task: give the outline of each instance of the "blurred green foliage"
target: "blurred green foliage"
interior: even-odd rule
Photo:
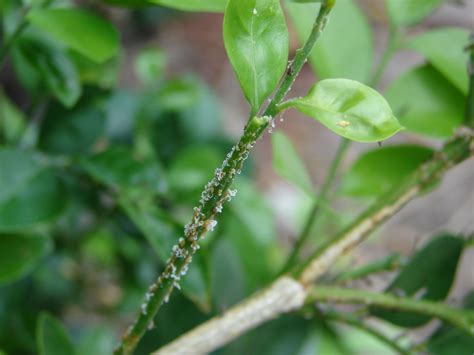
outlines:
[[[0,2],[1,44],[0,68],[16,78],[0,89],[0,354],[110,354],[121,332],[138,309],[148,285],[158,275],[204,187],[234,142],[223,131],[223,110],[209,86],[193,74],[167,76],[166,52],[154,47],[143,48],[134,59],[135,76],[140,85],[136,90],[119,87],[123,50],[116,26],[102,14],[107,13],[105,4],[91,3],[80,9],[69,1],[30,1],[8,0]],[[182,292],[177,292],[156,319],[155,326],[142,341],[136,354],[145,354],[222,311],[272,281],[283,261],[284,249],[278,242],[274,211],[253,182],[251,168],[246,168],[236,184],[239,195],[223,213],[215,231],[208,235],[182,284]],[[425,56],[429,64],[411,70],[391,84],[386,94],[408,131],[435,137],[449,137],[460,123],[467,82],[458,69],[465,55],[454,51],[440,52],[431,43],[438,40],[447,46],[462,44],[467,32],[459,28],[417,35],[408,45]],[[352,328],[342,328],[324,320],[288,315],[259,328],[215,353],[220,354],[346,354],[365,349],[381,353],[388,348]],[[373,65],[373,35],[365,17],[354,1],[343,0],[309,62],[321,78],[343,77],[368,82]],[[432,149],[410,144],[369,151],[358,159],[343,179],[342,192],[352,196],[379,197],[430,156]],[[450,288],[463,246],[459,238],[445,236],[435,240],[415,255],[394,280],[388,290],[401,289],[411,294],[425,287],[443,288],[429,299],[444,300]],[[307,172],[291,142],[283,134],[273,135],[274,166],[278,174],[310,195],[314,190]],[[454,354],[448,343],[459,347],[457,354],[472,346],[472,339],[443,324],[427,345],[435,354]],[[150,22],[140,20],[176,15],[144,1],[111,0],[106,3],[128,8],[137,28]],[[408,12],[409,2],[387,1],[393,23],[404,27],[424,18],[440,1],[433,1],[415,12]],[[225,0],[177,1],[153,1],[157,4],[188,11],[224,11]],[[304,38],[318,4],[288,4],[290,17],[297,18],[296,31]],[[393,322],[391,313],[378,315]]]

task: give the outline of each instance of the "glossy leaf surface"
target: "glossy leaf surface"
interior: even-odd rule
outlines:
[[[223,28],[225,46],[229,58],[245,95],[251,106],[254,115],[265,99],[270,95],[277,85],[286,68],[288,56],[288,34],[283,13],[279,0],[230,0],[225,13]]]
[[[37,27],[46,32],[56,39],[61,41],[71,48],[77,51],[87,57],[97,62],[102,62],[112,57],[117,53],[119,46],[119,41],[117,32],[113,26],[108,22],[95,14],[81,9],[71,8],[56,8],[52,9],[38,9],[31,11],[28,15],[29,21]]]
[[[303,113],[319,121],[332,131],[341,136],[355,141],[366,142],[373,142],[382,141],[390,137],[402,129],[385,99],[376,91],[356,81],[345,79],[327,79],[317,83],[305,97],[289,101],[287,106],[294,107]]]
[[[401,123],[407,130],[424,135],[440,138],[446,138],[452,136],[455,130],[462,121],[464,112],[465,100],[462,94],[447,80],[438,72],[430,66],[425,65],[411,70],[401,76],[392,83],[386,90],[386,97],[395,112],[399,118]]]
[[[39,96],[43,96],[49,92],[56,98],[66,107],[71,107],[76,104],[82,92],[78,74],[76,68],[70,58],[61,50],[43,41],[33,38],[21,38],[18,42],[13,51],[14,65],[15,70],[20,80],[25,87],[34,94]]]
[[[309,58],[309,62],[320,79],[335,78],[344,78],[356,80],[367,83],[371,75],[373,58],[373,35],[367,20],[359,7],[351,0],[337,1],[331,13],[329,21],[324,31],[318,40]],[[287,8],[301,43],[305,41],[309,34],[314,23],[320,4],[305,4],[287,3]],[[346,58],[350,58],[350,66]]]
[[[344,194],[356,197],[377,197],[387,192],[397,186],[403,179],[416,170],[418,166],[431,157],[433,153],[432,149],[426,147],[413,145],[399,145],[397,146],[388,146],[374,149],[360,156],[350,169],[344,176],[342,181],[341,192]]]
[[[468,60],[468,52],[463,49],[467,46],[469,39],[469,31],[459,28],[444,28],[422,33],[411,40],[408,45],[411,48],[424,55],[425,57],[435,69],[441,73],[459,90],[463,93],[467,95],[468,81],[468,77],[466,67]]]
[[[443,0],[385,0],[388,13],[392,23],[396,26],[411,25],[421,21],[433,11],[437,7],[441,4]]]

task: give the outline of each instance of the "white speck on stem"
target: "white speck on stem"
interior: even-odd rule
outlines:
[[[258,13],[257,9],[255,7],[253,10],[253,15],[257,15]]]

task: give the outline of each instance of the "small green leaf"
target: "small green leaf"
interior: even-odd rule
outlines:
[[[24,276],[32,270],[44,256],[50,252],[52,248],[51,240],[47,237],[35,235],[26,235],[0,234],[0,284],[14,281]]]
[[[77,71],[71,59],[61,50],[43,41],[33,38],[21,38],[13,49],[13,64],[16,72],[20,80],[24,86],[38,96],[44,96],[44,89],[47,88],[64,106],[69,107],[73,106],[78,100],[82,92]]]
[[[150,0],[150,2],[163,6],[173,8],[179,10],[185,11],[202,12],[224,12],[226,5],[228,0],[178,0],[180,1],[172,0]]]
[[[39,355],[73,355],[75,352],[73,345],[63,325],[56,319],[46,313],[42,313],[39,317],[36,332],[37,346]]]
[[[286,68],[288,56],[288,33],[283,12],[279,0],[230,0],[226,9],[223,27],[225,47],[230,60],[245,95],[251,106],[254,115],[264,101],[276,87]]]
[[[344,176],[341,186],[341,193],[356,197],[375,197],[380,196],[397,186],[403,179],[416,170],[418,166],[431,157],[433,153],[432,149],[426,147],[414,145],[398,145],[378,148],[367,152],[360,156],[350,169]]]
[[[451,137],[456,129],[462,122],[465,103],[465,99],[461,93],[454,87],[438,72],[429,65],[425,65],[420,67],[413,69],[402,75],[389,86],[386,91],[386,97],[399,118],[401,123],[407,130],[421,134],[438,138],[444,138]]]
[[[376,91],[356,81],[345,79],[327,79],[317,83],[310,91],[307,96],[289,101],[281,107],[293,107],[319,121],[332,131],[341,136],[355,141],[366,142],[373,142],[382,141],[390,137],[402,129],[385,99]]]
[[[26,127],[26,118],[22,111],[17,108],[13,102],[9,100],[9,98],[0,91],[0,142],[4,141],[8,143],[14,143],[18,142],[22,135]]]
[[[468,77],[466,67],[468,60],[468,53],[464,49],[469,41],[469,31],[461,28],[444,28],[423,33],[410,40],[408,46],[418,52],[424,55],[431,65],[441,73],[455,86],[463,93],[467,95],[468,87]]]
[[[49,9],[36,9],[31,11],[27,16],[28,20],[38,28],[48,33],[56,39],[64,43],[68,46],[94,61],[99,62],[103,62],[116,54],[119,47],[119,41],[117,32],[111,24],[100,17],[88,11],[75,8],[51,8]]]
[[[421,21],[426,17],[437,7],[441,4],[443,0],[423,0],[419,1],[411,0],[386,0],[386,5],[391,22],[396,26],[404,26],[416,24]]]
[[[154,48],[149,48],[140,52],[135,61],[135,71],[138,77],[143,84],[150,85],[156,84],[163,74],[166,67],[166,56],[164,52],[158,49]]]
[[[438,301],[444,300],[448,294],[454,280],[458,264],[464,245],[464,240],[460,237],[448,234],[444,234],[436,237],[414,255],[408,263],[402,268],[400,272],[387,289],[387,291],[396,294],[402,294],[403,296],[414,297],[425,300]],[[378,317],[400,326],[407,327],[416,327],[424,324],[430,320],[429,316],[422,315],[405,312],[385,310],[375,307],[371,309],[371,313]]]
[[[367,83],[371,75],[373,59],[373,36],[370,25],[359,7],[351,0],[337,1],[330,17],[329,22],[310,55],[309,62],[320,79],[335,78],[347,78]],[[300,41],[304,42],[309,35],[319,8],[320,4],[308,4],[304,5],[287,3],[287,7]],[[350,66],[346,58],[350,58]]]
[[[21,151],[7,148],[0,148],[0,231],[7,232],[24,230],[45,222],[49,222],[53,220],[63,211],[66,201],[63,188],[52,170],[43,166],[34,160],[31,155]]]
[[[311,196],[313,195],[313,189],[311,180],[303,162],[289,139],[282,133],[277,132],[272,135],[273,169],[284,179],[298,187],[305,193]]]

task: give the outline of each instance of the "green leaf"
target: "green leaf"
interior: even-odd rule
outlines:
[[[425,65],[420,67],[413,69],[402,75],[389,86],[386,91],[386,95],[387,99],[399,118],[401,123],[407,130],[424,135],[440,138],[444,138],[451,137],[456,129],[462,122],[465,103],[465,99],[459,91],[438,72],[429,65]]]
[[[178,0],[180,1],[172,0],[150,0],[150,2],[163,6],[173,8],[179,10],[185,11],[204,12],[224,12],[228,0]]]
[[[161,168],[156,161],[142,161],[133,156],[133,153],[130,148],[115,146],[103,152],[82,160],[81,165],[86,172],[100,182],[118,191],[133,189],[138,189],[152,193],[162,192],[166,187]]]
[[[56,319],[46,313],[42,313],[39,317],[36,332],[37,346],[39,355],[71,355],[75,353],[75,350],[71,341],[63,325]]]
[[[344,78],[356,80],[367,83],[371,75],[373,59],[373,37],[370,25],[362,12],[353,0],[344,0],[337,2],[330,16],[330,20],[321,36],[318,40],[309,58],[309,63],[316,72],[320,79],[335,78]],[[297,4],[287,3],[287,7],[301,43],[304,42],[309,35],[319,8],[320,4]],[[350,66],[347,62],[350,57]]]
[[[162,50],[154,48],[149,48],[140,52],[135,61],[135,70],[136,74],[142,83],[147,85],[151,85],[156,84],[163,74],[166,67],[166,61],[167,61],[165,53]]]
[[[448,234],[443,234],[436,237],[414,255],[408,263],[402,268],[400,272],[387,289],[386,291],[423,300],[440,301],[444,300],[448,294],[454,280],[458,264],[464,245],[464,241],[462,238]],[[415,327],[423,325],[430,320],[429,316],[397,311],[391,311],[373,307],[370,312],[378,317],[400,326],[407,327]]]
[[[424,55],[431,65],[447,78],[451,83],[459,89],[462,93],[467,94],[468,88],[468,77],[466,67],[468,60],[468,53],[464,49],[469,41],[469,30],[458,28],[443,28],[441,29],[425,32],[411,39],[407,46]]]
[[[0,142],[4,141],[7,143],[14,143],[19,141],[26,127],[26,118],[22,111],[17,108],[14,103],[9,100],[9,98],[0,91]]]
[[[305,193],[311,196],[313,195],[313,189],[310,177],[302,160],[289,139],[282,133],[277,132],[272,135],[273,168],[281,177],[299,188]]]
[[[40,96],[45,94],[43,89],[47,88],[64,106],[69,107],[73,106],[78,100],[82,92],[77,71],[72,61],[66,56],[64,52],[43,41],[32,38],[21,38],[17,43],[13,51],[13,64],[18,77],[24,86],[35,94]]]
[[[51,251],[52,247],[51,240],[47,237],[35,235],[26,235],[0,234],[0,284],[14,281],[28,274],[38,263],[41,259]]]
[[[31,155],[21,151],[7,148],[0,148],[0,231],[5,232],[18,231],[30,228],[42,223],[49,222],[53,220],[63,211],[66,201],[63,188],[52,170],[43,166],[33,159]]]
[[[423,20],[426,17],[437,7],[441,4],[443,0],[417,0],[419,1],[411,0],[385,0],[389,16],[392,23],[396,26],[403,26],[412,25]]]
[[[78,345],[77,354],[112,354],[115,347],[117,341],[113,330],[108,327],[104,326],[96,326],[87,329],[81,337]]]
[[[434,355],[472,355],[472,349],[474,349],[474,337],[459,329],[447,324],[442,324],[431,336],[428,342],[427,347],[430,353]],[[474,290],[471,290],[465,297],[463,303],[464,309],[474,310]]]
[[[385,99],[376,91],[356,81],[345,79],[327,79],[317,83],[305,97],[291,100],[283,104],[280,108],[293,107],[319,121],[332,131],[341,136],[355,141],[366,142],[373,142],[382,141],[390,137],[402,129]]]
[[[279,0],[230,0],[225,13],[223,27],[224,41],[228,56],[245,95],[251,106],[254,115],[264,101],[275,89],[286,68],[288,56],[288,33],[283,12],[281,8]]]
[[[103,110],[97,108],[92,105],[82,104],[70,110],[65,109],[56,105],[50,106],[45,116],[45,120],[42,126],[39,145],[41,149],[51,153],[58,154],[78,155],[88,153],[92,151],[94,146],[104,134],[106,122]]]
[[[356,197],[375,197],[380,196],[397,186],[406,177],[417,169],[420,165],[431,157],[433,153],[432,149],[426,147],[414,145],[396,145],[378,148],[367,152],[360,156],[343,178],[340,191],[344,194]]]
[[[28,20],[39,29],[48,33],[56,39],[92,60],[99,62],[103,62],[116,54],[119,47],[119,41],[117,32],[111,24],[100,17],[88,11],[75,8],[51,8],[49,9],[36,9],[31,11],[27,16]]]

